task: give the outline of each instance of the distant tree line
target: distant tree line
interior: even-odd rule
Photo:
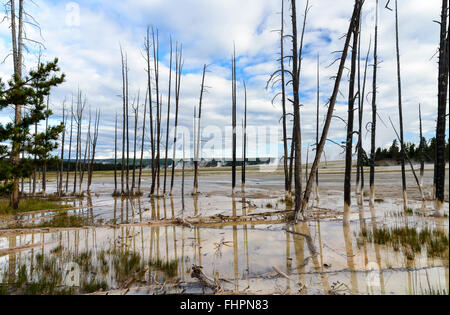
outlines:
[[[399,143],[397,140],[394,140],[389,148],[377,148],[375,156],[375,161],[381,161],[386,160],[400,162],[401,158],[401,151]],[[435,159],[436,153],[436,138],[434,137],[429,140],[423,139],[424,162],[428,163],[433,163]],[[413,161],[419,162],[421,159],[421,148],[420,144],[410,143],[405,143],[405,150],[410,159]],[[447,141],[446,146],[446,161],[449,161],[449,144]]]

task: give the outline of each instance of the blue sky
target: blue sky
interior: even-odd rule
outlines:
[[[145,61],[142,56],[143,42],[147,25],[153,25],[159,29],[161,46],[161,86],[167,91],[169,56],[169,36],[183,43],[185,62],[181,94],[180,124],[191,129],[193,108],[197,105],[203,64],[210,65],[205,84],[210,87],[204,101],[202,126],[214,125],[223,128],[231,123],[231,78],[230,61],[234,42],[238,56],[238,121],[240,122],[244,95],[241,81],[245,79],[248,86],[249,121],[256,126],[278,125],[282,105],[270,103],[277,90],[265,90],[266,81],[278,65],[279,37],[275,30],[279,29],[281,0],[182,0],[112,1],[100,0],[64,1],[36,0],[36,5],[26,0],[26,8],[40,24],[42,36],[32,27],[28,27],[28,37],[44,42],[44,56],[49,59],[58,56],[63,71],[67,76],[67,81],[53,93],[51,100],[52,107],[57,117],[61,115],[62,102],[64,98],[70,99],[79,86],[86,96],[93,113],[97,107],[102,111],[98,157],[112,157],[115,112],[121,112],[121,74],[119,44],[127,51],[130,68],[130,97],[146,90]],[[405,125],[408,140],[418,142],[418,104],[422,103],[426,135],[433,136],[437,102],[437,60],[434,56],[439,42],[439,26],[432,21],[440,18],[440,1],[399,0],[400,18],[400,42],[401,46]],[[302,123],[306,154],[306,143],[314,142],[315,132],[316,54],[320,54],[322,115],[326,110],[325,104],[330,95],[333,82],[329,78],[335,75],[337,65],[327,68],[336,56],[331,52],[341,50],[343,45],[342,36],[346,31],[354,2],[346,0],[310,0],[311,7],[305,37],[305,51],[301,81]],[[380,123],[378,130],[378,146],[388,145],[396,137],[388,124],[388,117],[398,122],[393,12],[384,9],[384,2],[380,3],[380,26],[379,57],[382,61],[379,71],[378,105],[380,115],[388,127]],[[361,54],[365,55],[373,30],[375,0],[366,0],[363,17]],[[10,50],[10,40],[7,22],[0,24],[0,55],[7,56]],[[339,142],[345,134],[345,125],[337,119],[333,121],[330,137]],[[342,149],[330,144],[327,148],[327,159],[339,159]],[[30,44],[31,51],[26,57],[27,70],[36,63],[36,47]],[[6,79],[12,71],[11,58],[0,66],[0,75]],[[341,96],[335,114],[346,118],[346,100]],[[306,1],[297,1],[299,27]],[[340,91],[347,96],[347,76],[344,76]],[[10,120],[10,114],[4,110],[0,115],[1,122]],[[370,117],[370,109],[366,101],[364,127]],[[79,13],[79,24],[73,25],[72,15]],[[373,72],[369,69],[367,80],[371,82]],[[286,32],[291,28],[286,18]],[[370,135],[364,134],[367,145]],[[289,49],[290,43],[286,40],[285,47]],[[366,91],[371,92],[370,83]],[[290,8],[286,0],[286,9]]]

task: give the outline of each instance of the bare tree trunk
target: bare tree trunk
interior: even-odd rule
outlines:
[[[172,67],[173,51],[172,38],[170,38],[170,58],[169,79],[168,96],[167,117],[166,133],[165,152],[165,161],[164,176],[163,193],[166,194],[167,175],[168,161],[168,151],[169,139],[170,117],[171,98],[172,76]]]
[[[282,120],[283,126],[283,141],[284,155],[283,162],[284,166],[285,182],[285,190],[286,194],[290,195],[292,190],[291,185],[290,174],[288,166],[288,158],[289,154],[288,150],[287,127],[286,97],[286,90],[284,58],[284,0],[281,0],[282,4],[281,19],[280,44],[280,51],[281,87],[282,106],[283,116]]]
[[[328,134],[335,106],[344,69],[348,53],[352,33],[355,26],[358,21],[360,14],[362,4],[361,0],[357,0],[355,4],[345,43],[341,58],[338,72],[335,81],[333,92],[331,97],[321,139],[317,148],[314,162],[312,166],[310,176],[306,188],[305,193],[300,211],[304,212],[307,208],[311,192],[315,177],[324,148],[327,141]]]
[[[237,95],[236,86],[237,77],[236,70],[236,54],[234,49],[233,57],[232,62],[232,115],[232,192],[234,195],[236,184],[236,162],[237,158],[236,153],[236,148],[237,136],[236,132],[237,106]]]
[[[138,189],[138,195],[142,195],[141,188],[142,177],[143,161],[144,156],[145,140],[146,117],[147,111],[147,104],[148,98],[147,100],[148,93],[147,93],[145,98],[144,109],[144,115],[142,127],[142,131],[141,150],[140,161],[139,170]]]
[[[197,134],[196,138],[197,143],[193,145],[196,145],[196,150],[194,162],[194,182],[193,193],[194,195],[198,194],[198,173],[200,154],[201,131],[201,123],[202,105],[203,97],[205,86],[205,78],[207,67],[205,63],[203,70],[201,89],[199,101],[198,119],[197,126]],[[194,132],[195,134],[195,129]]]
[[[359,15],[353,29],[353,37],[352,52],[350,74],[348,108],[347,130],[346,143],[345,177],[344,190],[344,224],[348,226],[351,207],[351,185],[352,163],[353,144],[354,124],[354,105],[356,96],[355,95],[355,82],[358,51],[358,43],[359,35],[360,15]]]
[[[291,0],[292,14],[292,31],[293,29],[292,40],[293,45],[292,54],[293,61],[292,74],[293,93],[294,125],[294,132],[295,154],[294,172],[295,172],[294,178],[295,184],[295,210],[298,216],[299,215],[302,202],[302,195],[303,191],[302,186],[302,164],[301,159],[302,139],[301,135],[300,102],[299,87],[301,67],[302,65],[302,55],[304,36],[306,25],[307,16],[309,9],[309,0],[307,2],[305,7],[303,25],[300,44],[300,50],[298,50],[297,35],[297,23],[296,0]]]
[[[370,165],[370,206],[373,207],[375,206],[375,165],[376,143],[376,135],[377,113],[377,80],[378,58],[378,15],[379,5],[378,0],[376,0],[376,7],[375,28],[374,49],[374,53],[373,60],[374,58],[373,71],[372,94],[372,111],[371,134],[371,142]]]
[[[175,91],[176,97],[176,101],[175,124],[174,134],[173,147],[173,158],[171,178],[171,188],[170,193],[172,194],[174,184],[175,168],[176,155],[177,133],[178,122],[179,106],[180,91],[182,72],[183,67],[182,56],[182,44],[178,53],[178,43],[176,46],[176,80],[175,78],[176,84]]]
[[[357,186],[357,190],[359,189],[360,195],[359,193],[358,204],[362,206],[364,199],[364,173],[363,150],[363,135],[362,137],[363,131],[362,127],[363,121],[365,94],[366,84],[368,64],[369,55],[371,50],[371,40],[369,46],[366,57],[365,64],[363,79],[362,93],[358,92],[359,98],[359,106],[358,110],[359,116],[358,145],[358,171]],[[362,44],[360,40],[359,45]]]
[[[128,60],[126,55],[125,60],[125,94],[126,110],[125,115],[126,113],[126,145],[127,149],[126,158],[126,193],[129,197],[130,195],[130,187],[129,183],[130,179],[130,159],[129,130],[129,90],[128,71],[129,73],[128,64]]]
[[[419,104],[419,115],[420,135],[420,182],[420,186],[423,188],[424,175],[425,171],[425,146],[423,134],[422,114],[421,109],[421,104]]]
[[[45,158],[44,156],[43,167],[42,186],[42,192],[43,196],[46,196],[46,192],[47,176],[47,152]],[[48,116],[45,121],[45,130],[46,138],[47,140],[48,121]],[[47,104],[46,109],[48,112],[49,108],[49,97],[47,97]],[[46,139],[45,141],[47,141]]]
[[[400,60],[399,33],[398,10],[397,0],[395,0],[395,19],[396,41],[397,68],[398,93],[399,120],[400,128],[400,134],[401,156],[402,183],[403,199],[403,204],[405,212],[408,209],[407,188],[405,166],[405,157],[404,134],[403,120],[402,99],[401,71]]]
[[[439,94],[438,99],[438,112],[436,132],[436,154],[435,169],[436,201],[436,215],[441,216],[444,205],[445,191],[445,178],[446,156],[446,136],[445,138],[446,130],[447,101],[448,83],[448,78],[449,68],[447,56],[447,33],[448,0],[443,0],[442,4],[440,40],[439,61],[439,67],[438,90]]]
[[[81,135],[82,128],[83,112],[85,107],[85,103],[82,99],[82,92],[78,90],[77,111],[76,121],[77,127],[77,136],[76,157],[76,161],[74,179],[73,188],[73,192],[74,196],[76,194],[77,182],[77,177],[80,176],[81,178],[81,153],[82,147],[81,140],[82,142]]]
[[[159,91],[159,34],[157,29],[156,32],[156,42],[155,39],[155,33],[152,27],[153,49],[154,68],[155,76],[156,98],[157,100],[156,105],[157,109],[156,122],[156,138],[157,142],[156,146],[155,175],[154,175],[157,181],[156,186],[156,195],[160,195],[160,179],[159,175],[160,165],[160,121],[161,123],[160,114],[160,107],[161,97]],[[154,188],[151,190],[154,191]]]
[[[121,55],[122,77],[122,98],[123,104],[122,117],[122,152],[121,175],[121,194],[124,195],[125,193],[125,150],[126,142],[125,144],[126,130],[126,91],[125,66],[125,62],[123,53],[122,48],[120,49]]]
[[[185,177],[185,136],[183,132],[183,152],[182,169],[182,183],[181,192],[183,200],[184,200],[184,195]]]
[[[33,182],[32,195],[35,196],[36,192],[37,178],[36,173],[37,171],[36,166],[35,166],[33,172]],[[37,156],[38,155],[34,154],[34,165],[37,165],[36,164]],[[34,133],[36,136],[37,132],[37,123],[35,123],[35,128]]]
[[[61,160],[60,164],[59,177],[58,194],[61,196],[63,192],[63,182],[64,162],[64,154],[65,142],[66,126],[65,107],[65,101],[63,104],[63,118],[62,116],[64,127],[62,136],[61,155]]]
[[[149,111],[150,129],[151,151],[151,156],[152,160],[151,164],[152,176],[151,190],[150,195],[154,195],[155,185],[155,147],[154,143],[153,120],[153,107],[152,96],[151,75],[150,44],[150,29],[151,28],[147,27],[147,35],[145,41],[146,58],[147,66],[147,83],[148,87],[147,87],[149,103]]]
[[[19,21],[18,30],[16,26],[16,15],[15,2],[14,0],[10,0],[11,28],[12,41],[13,47],[14,73],[15,81],[20,81],[22,76],[22,65],[23,59],[22,55],[23,27],[23,0],[19,0],[19,13],[18,17]],[[19,203],[19,177],[15,176],[13,180],[13,190],[11,195],[10,204],[11,208],[18,209]],[[14,164],[18,164],[20,159],[20,143],[14,141],[12,144],[11,159]],[[17,126],[21,123],[22,115],[22,104],[15,104],[15,125]]]
[[[67,194],[68,192],[69,176],[71,165],[71,158],[72,144],[73,126],[74,113],[73,110],[73,98],[72,96],[71,113],[71,118],[70,131],[69,148],[68,161],[68,165],[66,174],[65,193]]]
[[[91,141],[91,113],[89,109],[89,119],[87,137],[85,143],[85,147],[82,165],[81,166],[81,171],[79,185],[79,193],[81,194],[83,193],[82,189],[82,185],[84,180],[84,175],[86,171],[90,171],[87,163],[90,159],[91,151],[90,153]]]
[[[317,151],[317,149],[319,141],[319,126],[320,106],[320,57],[318,53],[317,58],[317,99],[316,120],[316,140],[315,147]],[[317,170],[316,175],[316,184],[315,188],[316,192],[315,192],[317,204],[318,203],[320,202],[319,185],[319,170]]]
[[[243,131],[243,147],[242,152],[243,156],[242,167],[242,175],[241,173],[242,179],[242,186],[241,188],[243,193],[245,193],[246,183],[246,163],[247,143],[247,130],[246,132],[247,126],[247,90],[245,80],[243,82],[245,95],[244,110]]]
[[[132,106],[133,108],[134,113],[135,117],[134,126],[134,149],[133,164],[132,181],[132,185],[131,192],[134,197],[136,185],[136,173],[137,145],[137,130],[139,115],[139,108],[140,96],[138,92],[138,95],[137,102],[136,106]]]
[[[88,180],[88,188],[87,190],[89,194],[91,191],[92,179],[94,170],[95,158],[97,142],[98,138],[99,128],[100,116],[100,112],[96,110],[96,113],[94,125],[94,135],[92,141],[92,153],[89,171]]]
[[[115,121],[115,145],[114,164],[114,187],[115,187],[113,195],[116,196],[118,193],[118,189],[117,191],[118,186],[117,177],[117,139],[118,119],[117,114],[116,112]]]

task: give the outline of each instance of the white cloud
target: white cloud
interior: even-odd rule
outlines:
[[[180,125],[192,126],[193,107],[198,105],[202,65],[210,65],[205,84],[210,88],[205,96],[203,112],[204,125],[215,124],[219,126],[229,125],[231,120],[231,81],[230,60],[235,42],[238,56],[239,106],[243,106],[242,79],[246,79],[248,87],[249,118],[254,126],[277,122],[281,116],[281,106],[270,102],[274,94],[265,90],[267,79],[276,68],[279,55],[279,34],[273,31],[280,28],[280,1],[268,0],[173,0],[125,1],[83,0],[75,1],[80,7],[80,26],[66,26],[66,1],[38,0],[36,6],[28,3],[28,9],[40,23],[46,48],[44,53],[47,58],[59,57],[61,66],[68,79],[51,97],[55,113],[60,114],[62,101],[66,96],[68,100],[78,87],[85,93],[92,108],[100,108],[102,113],[99,157],[110,157],[112,152],[114,116],[116,112],[121,113],[121,74],[119,44],[127,51],[130,70],[130,94],[133,98],[139,89],[142,95],[146,89],[145,61],[142,55],[143,41],[148,24],[159,28],[161,47],[161,89],[167,92],[169,35],[184,45],[185,75],[183,75],[180,108]],[[411,135],[410,140],[417,141],[418,117],[417,119],[418,102],[423,103],[424,127],[429,136],[433,133],[436,110],[437,70],[436,59],[430,60],[436,50],[439,39],[438,25],[433,22],[440,15],[440,0],[425,1],[412,0],[399,2],[404,112],[407,132]],[[301,81],[302,99],[302,118],[305,143],[315,141],[315,101],[316,53],[321,55],[321,113],[326,113],[325,103],[330,95],[333,83],[329,78],[335,75],[336,67],[326,68],[337,56],[331,52],[342,50],[342,35],[346,32],[353,2],[346,0],[312,0],[305,38],[305,52]],[[394,28],[394,13],[384,9],[384,3],[380,3],[379,58],[383,61],[379,70],[378,105],[381,117],[386,121],[389,116],[397,122],[397,100]],[[366,1],[363,28],[362,54],[365,55],[373,29],[374,1]],[[0,54],[6,57],[10,46],[8,26],[3,22],[0,26]],[[395,136],[391,128],[380,123],[378,130],[378,145],[389,143]],[[334,120],[330,138],[337,139],[345,135],[344,126],[339,120]],[[340,96],[335,115],[346,116],[345,99]],[[11,71],[11,59],[0,67],[0,74],[4,79]],[[330,145],[328,159],[339,157],[340,149]],[[300,26],[306,0],[297,2]],[[366,91],[371,93],[372,67],[368,68]],[[370,103],[366,101],[364,127],[370,117]],[[28,55],[26,64],[31,68],[36,60],[36,56]],[[29,27],[29,37],[40,39],[37,31]],[[346,75],[341,86],[341,92],[347,96]],[[10,116],[3,111],[0,115],[2,122]],[[291,28],[286,19],[286,32]],[[287,39],[286,53],[291,45]]]

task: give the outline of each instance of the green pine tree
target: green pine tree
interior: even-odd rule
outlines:
[[[31,176],[33,170],[40,165],[45,158],[50,159],[52,151],[58,147],[56,141],[63,130],[63,124],[49,127],[41,133],[30,134],[30,126],[45,120],[52,115],[51,111],[46,109],[45,100],[50,94],[51,88],[55,87],[64,82],[65,75],[60,73],[58,65],[58,59],[46,64],[39,64],[36,70],[30,71],[28,75],[22,78],[14,77],[6,83],[0,78],[0,111],[20,104],[25,110],[19,123],[10,122],[4,125],[0,123],[0,195],[11,197],[10,207],[17,210],[19,203],[19,199],[14,197],[14,192],[19,188],[15,184],[19,178]],[[26,157],[17,161],[11,157],[22,155]],[[34,162],[30,157],[35,155],[39,157]]]

